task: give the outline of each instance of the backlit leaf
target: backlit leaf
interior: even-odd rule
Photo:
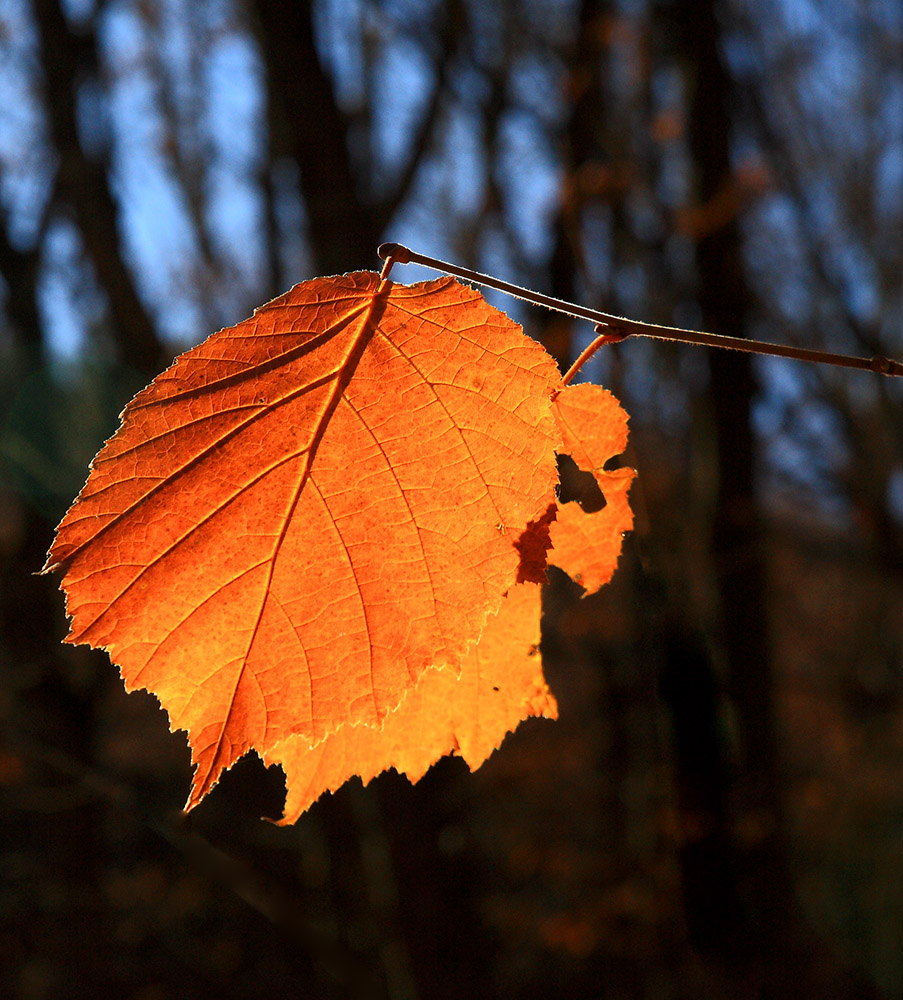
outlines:
[[[583,383],[564,387],[554,398],[553,411],[562,436],[561,452],[570,455],[580,468],[593,474],[605,499],[605,507],[589,514],[575,501],[559,505],[556,519],[550,526],[552,547],[547,561],[565,571],[590,594],[611,580],[622,548],[623,535],[632,528],[633,520],[627,497],[635,472],[631,469],[623,468],[607,471],[603,468],[611,458],[624,450],[627,440],[627,415],[610,392],[597,385]]]
[[[59,527],[45,569],[62,568],[71,628],[67,641],[108,649],[128,688],[154,691],[176,728],[187,730],[196,767],[189,807],[197,803],[227,768],[252,747],[268,759],[290,737],[314,745],[342,727],[379,726],[430,667],[453,677],[519,573],[521,537],[530,522],[540,522],[554,501],[556,428],[549,403],[560,376],[546,352],[472,290],[448,278],[406,287],[362,272],[301,283],[235,327],[221,331],[179,358],[126,407],[120,428],[94,460],[88,482]]]
[[[386,717],[381,730],[365,725],[343,727],[312,748],[301,737],[293,736],[277,745],[266,757],[266,763],[281,763],[286,773],[288,790],[283,823],[293,823],[324,791],[335,790],[351,777],[358,774],[365,783],[391,766],[416,782],[440,757],[453,752],[462,756],[473,771],[482,764],[499,745],[506,734],[531,715],[557,719],[557,705],[544,680],[539,652],[541,596],[539,585],[527,583],[514,587],[503,600],[498,616],[491,616],[478,645],[467,653],[459,677],[450,669],[427,669],[396,710]]]

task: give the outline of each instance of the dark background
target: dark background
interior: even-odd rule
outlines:
[[[323,0],[309,5],[262,0],[3,0],[0,4],[0,851],[0,994],[18,998],[368,997],[381,998],[903,998],[903,385],[875,375],[646,341],[606,348],[586,373],[615,391],[631,414],[636,522],[613,583],[590,599],[557,573],[547,587],[543,654],[562,720],[527,723],[473,776],[459,759],[444,760],[415,788],[393,773],[322,800],[292,829],[259,821],[281,809],[282,774],[245,759],[190,817],[179,812],[189,787],[189,752],[149,694],[126,695],[106,656],[60,644],[66,620],[55,580],[32,575],[123,403],[178,352],[304,277],[380,266],[374,250],[386,239],[629,317],[857,354],[903,355],[903,14],[896,0],[624,0],[447,0]],[[587,327],[495,298],[565,364],[590,337]],[[427,272],[399,266],[392,278],[413,281]]]

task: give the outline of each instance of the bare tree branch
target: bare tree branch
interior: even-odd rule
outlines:
[[[435,59],[436,80],[429,100],[414,135],[409,140],[409,155],[395,183],[393,192],[376,210],[377,226],[381,233],[390,224],[395,214],[408,197],[414,180],[431,143],[443,106],[448,87],[450,64],[466,30],[466,17],[459,0],[451,0],[440,14],[444,18],[440,33],[440,50]]]
[[[163,352],[152,321],[137,291],[133,276],[126,263],[119,225],[119,211],[111,189],[105,164],[87,156],[79,138],[77,100],[79,84],[98,62],[95,34],[74,35],[70,30],[58,0],[34,0],[33,9],[38,38],[40,62],[44,70],[45,109],[52,141],[59,159],[57,181],[59,194],[71,205],[88,254],[94,266],[98,280],[107,296],[113,321],[114,336],[123,361],[146,374],[156,374],[163,359]]]
[[[314,260],[318,273],[341,273],[373,257],[380,232],[372,214],[360,211],[358,181],[354,174],[348,143],[347,120],[337,102],[331,81],[322,65],[315,43],[310,4],[284,4],[278,0],[257,0],[254,5],[259,39],[267,67],[270,110],[271,147],[285,150],[295,161],[299,168]]]

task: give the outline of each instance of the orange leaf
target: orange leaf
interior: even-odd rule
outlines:
[[[604,470],[610,458],[624,450],[627,440],[627,416],[612,394],[597,385],[582,383],[564,387],[554,398],[553,410],[563,441],[559,451],[568,455],[585,471],[593,473],[607,504],[600,510],[588,514],[574,501],[559,505],[556,519],[550,526],[552,549],[548,555],[548,562],[559,567],[585,588],[585,594],[592,593],[609,582],[616,568],[622,547],[623,534],[632,528],[633,520],[627,497],[635,472],[631,469]]]
[[[284,823],[293,823],[324,791],[336,789],[357,773],[365,783],[392,766],[415,783],[433,763],[452,751],[461,755],[473,771],[480,766],[520,722],[531,715],[557,719],[557,706],[543,678],[539,653],[541,587],[528,583],[513,587],[504,600],[497,616],[490,617],[478,645],[468,652],[458,678],[452,670],[435,668],[426,671],[395,711],[387,715],[381,730],[364,725],[343,727],[312,748],[298,735],[281,742],[266,757],[266,763],[281,763],[288,779]]]
[[[233,328],[224,329],[178,359],[125,408],[121,427],[95,458],[88,481],[59,527],[44,570],[61,568],[72,625],[67,641],[108,649],[128,687],[153,690],[176,728],[187,730],[196,767],[190,809],[249,748],[266,756],[292,735],[313,744],[344,726],[379,725],[429,667],[444,667],[453,675],[518,575],[520,536],[554,501],[556,430],[549,399],[560,378],[548,354],[473,290],[448,278],[412,286],[382,282],[370,271],[301,283]]]
[[[554,397],[553,411],[562,439],[559,451],[570,456],[582,470],[596,474],[603,471],[606,463],[614,456],[624,451],[628,437],[628,416],[616,399],[608,390],[590,382],[564,386]]]

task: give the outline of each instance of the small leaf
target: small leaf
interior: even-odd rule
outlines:
[[[575,500],[559,505],[556,519],[550,526],[552,547],[547,561],[565,571],[590,594],[609,582],[616,568],[622,547],[623,535],[632,528],[633,520],[627,497],[635,472],[631,469],[604,470],[605,463],[625,449],[627,439],[627,416],[611,393],[597,385],[583,383],[564,387],[554,398],[553,411],[562,436],[561,452],[567,454],[585,471],[593,474],[607,503],[601,510],[587,514]]]

